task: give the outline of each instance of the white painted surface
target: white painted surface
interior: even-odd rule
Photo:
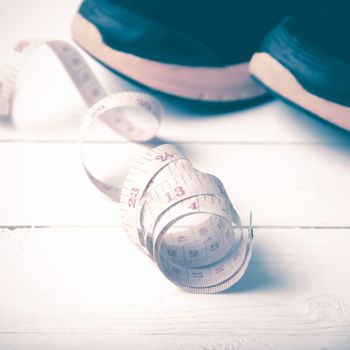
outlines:
[[[14,108],[15,126],[0,124],[0,349],[198,349],[204,350],[259,349],[350,349],[350,283],[347,276],[350,265],[350,218],[349,211],[350,189],[350,136],[278,101],[273,101],[246,110],[222,112],[199,110],[161,96],[166,112],[160,132],[162,138],[178,142],[199,169],[216,175],[222,179],[234,204],[245,218],[253,210],[257,228],[252,262],[243,280],[228,292],[218,295],[193,295],[182,292],[163,277],[150,260],[129,243],[119,226],[118,205],[109,202],[90,184],[81,167],[76,139],[82,114],[86,108],[50,53],[44,49],[32,58],[22,76]],[[1,54],[22,36],[68,39],[70,19],[78,7],[78,2],[45,1],[41,0],[23,2],[15,1],[0,3]],[[111,154],[120,162],[120,155],[128,156],[128,146],[119,140],[115,143],[102,143],[110,136],[99,130],[91,137],[100,142],[94,146],[97,154]],[[113,75],[89,59],[109,92],[140,88]],[[39,103],[41,96],[46,102]]]
[[[6,284],[1,287],[0,339],[4,349],[48,349],[71,348],[176,349],[182,348],[201,349],[274,349],[278,348],[297,349],[347,349],[350,341],[349,335],[350,323],[349,317],[350,287],[344,267],[350,265],[349,231],[337,229],[282,229],[256,230],[255,254],[246,274],[241,282],[221,295],[191,295],[180,291],[158,273],[150,260],[131,245],[117,228],[86,228],[55,228],[4,230],[0,233],[1,275]]]

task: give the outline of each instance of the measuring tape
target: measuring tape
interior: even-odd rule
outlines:
[[[0,73],[0,117],[10,118],[12,101],[18,76],[28,56],[41,46],[46,45],[51,48],[65,68],[82,97],[90,108],[82,122],[80,144],[84,170],[95,186],[112,200],[120,203],[121,220],[123,228],[130,240],[152,258],[165,276],[176,285],[189,292],[198,293],[213,293],[223,291],[237,282],[244,274],[252,254],[253,227],[251,215],[249,228],[244,230],[239,216],[232,205],[221,181],[215,176],[198,171],[176,146],[169,144],[162,144],[147,151],[132,167],[123,183],[118,186],[108,184],[95,176],[84,162],[83,146],[85,137],[92,124],[96,121],[101,121],[114,131],[133,142],[146,142],[155,137],[159,126],[162,107],[156,99],[146,94],[135,92],[124,92],[113,94],[108,96],[79,52],[71,45],[63,41],[24,40],[14,47],[9,62]],[[142,122],[134,116],[142,114]]]

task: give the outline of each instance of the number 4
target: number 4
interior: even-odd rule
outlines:
[[[174,158],[174,154],[170,154],[167,152],[166,151],[163,155],[159,155],[155,157],[155,159],[160,160],[162,162],[163,162],[169,159],[170,158]]]
[[[189,206],[189,209],[197,210],[198,208],[197,204],[198,203],[194,202]]]

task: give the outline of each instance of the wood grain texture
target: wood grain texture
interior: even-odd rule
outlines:
[[[228,291],[217,295],[193,295],[184,293],[165,279],[150,260],[129,243],[119,227],[109,229],[83,228],[57,228],[2,230],[0,236],[0,279],[7,282],[0,289],[0,343],[3,349],[46,348],[67,348],[88,349],[100,348],[151,349],[178,349],[184,347],[195,349],[275,349],[282,346],[289,349],[347,349],[350,345],[350,282],[341,271],[350,266],[350,230],[278,229],[256,230],[255,251],[251,264],[242,281]]]
[[[350,227],[349,203],[350,189],[348,182],[350,171],[349,153],[350,145],[292,145],[288,146],[264,145],[240,145],[232,144],[217,145],[205,144],[179,144],[198,169],[218,176],[223,182],[233,203],[245,218],[253,210],[255,224],[259,226],[316,227]],[[119,225],[118,206],[106,200],[90,183],[82,168],[77,144],[45,143],[2,143],[0,147],[0,163],[4,165],[1,172],[0,192],[9,200],[0,201],[1,225]],[[129,144],[99,144],[93,146],[91,153],[96,159],[105,161],[115,171],[111,173],[116,178],[128,164],[127,159],[135,155]]]
[[[129,243],[120,226],[118,205],[109,202],[90,184],[81,166],[77,141],[80,123],[86,108],[55,58],[48,50],[42,49],[30,59],[20,78],[14,102],[13,123],[0,122],[0,350],[124,349],[169,350],[191,349],[198,350],[348,350],[350,346],[350,217],[349,213],[350,135],[275,100],[249,108],[217,108],[186,103],[156,94],[166,108],[158,136],[165,141],[178,143],[198,169],[217,175],[224,183],[233,203],[246,221],[250,210],[254,211],[255,245],[252,260],[243,279],[228,291],[217,295],[194,295],[183,292],[166,280],[150,259]],[[5,34],[0,42],[0,63],[5,59],[5,51],[24,36],[54,38],[70,41],[69,23],[81,1],[12,0],[0,3],[0,32]],[[89,136],[91,160],[101,167],[106,159],[115,176],[123,174],[135,154],[131,146],[98,126]],[[115,75],[85,56],[108,92],[143,89]]]

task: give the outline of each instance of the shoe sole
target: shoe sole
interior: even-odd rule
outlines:
[[[137,56],[112,49],[104,43],[101,35],[96,26],[79,14],[77,14],[73,19],[71,28],[73,39],[86,51],[111,69],[129,78],[155,90],[182,98],[212,102],[228,102],[248,100],[260,97],[266,94],[266,90],[259,85],[249,76],[248,63],[238,64],[219,68],[182,66],[157,62],[142,58]]]
[[[301,85],[290,71],[268,53],[257,53],[253,55],[249,68],[251,74],[268,89],[290,102],[319,117],[345,130],[350,131],[350,107],[335,103],[313,94],[308,91]]]

